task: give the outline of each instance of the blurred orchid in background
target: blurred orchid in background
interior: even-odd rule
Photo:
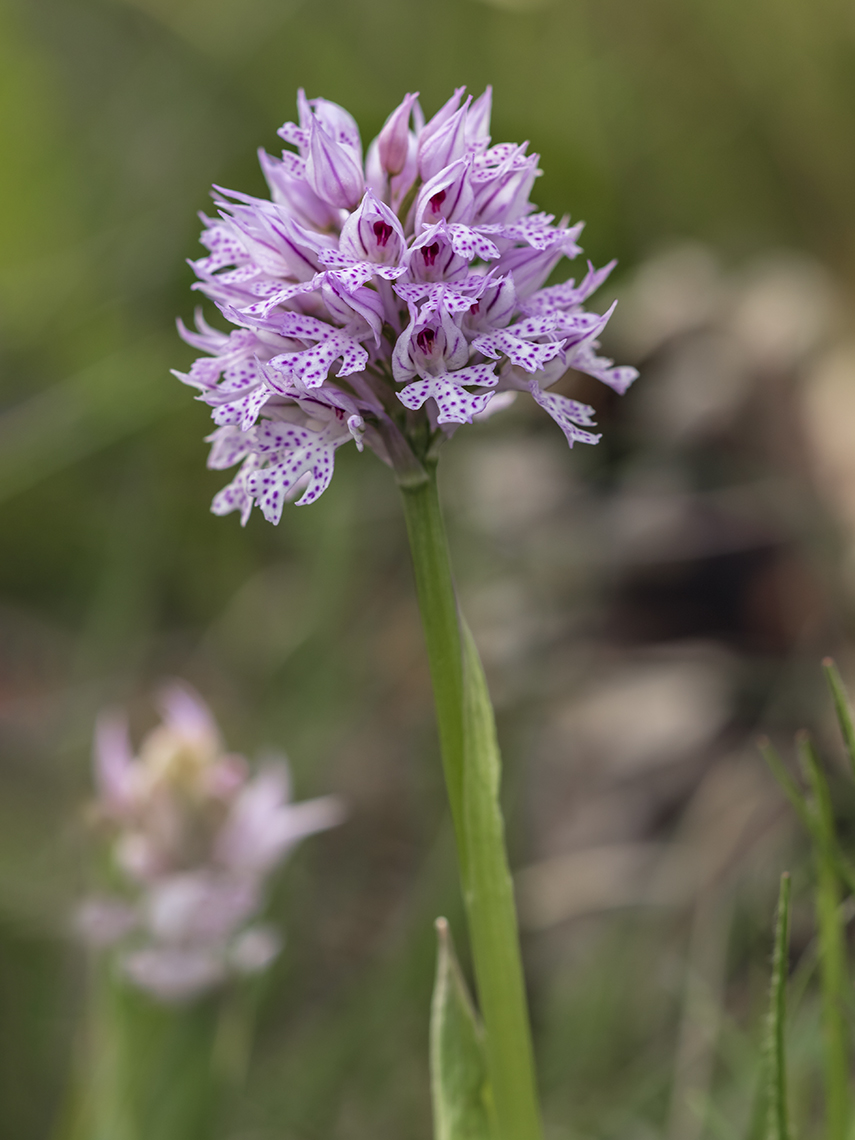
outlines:
[[[407,94],[363,156],[358,126],[344,108],[298,93],[299,124],[285,123],[278,134],[296,149],[276,158],[260,151],[260,161],[273,201],[215,187],[219,219],[204,218],[207,256],[191,263],[200,280],[195,284],[238,329],[228,334],[210,327],[197,311],[195,333],[178,324],[184,340],[207,354],[178,376],[212,407],[215,424],[208,466],[219,470],[243,463],[237,476],[212,502],[217,515],[239,510],[244,524],[256,502],[267,520],[278,524],[284,503],[302,493],[298,505],[314,502],[330,483],[336,448],[353,439],[360,451],[366,443],[406,481],[423,477],[423,465],[457,426],[506,407],[519,391],[528,391],[557,423],[569,442],[596,443],[591,407],[547,390],[571,368],[589,374],[623,394],[638,373],[597,355],[598,339],[615,306],[602,315],[585,311],[581,305],[605,280],[615,263],[596,271],[590,263],[584,279],[542,288],[561,257],[576,258],[582,225],[536,211],[528,196],[540,171],[527,143],[490,145],[491,89],[474,101],[461,89],[426,123],[415,94]]]
[[[94,948],[115,948],[120,971],[136,985],[163,1001],[187,1001],[232,976],[263,970],[280,952],[278,932],[255,920],[263,906],[266,878],[301,838],[335,825],[343,818],[342,805],[333,796],[290,804],[290,780],[285,761],[270,763],[253,776],[243,756],[225,752],[218,728],[204,701],[185,684],[174,683],[159,695],[163,721],[145,737],[135,758],[124,718],[103,715],[95,738],[96,819],[114,833],[113,861],[123,883],[121,893],[89,897],[76,912],[76,927],[81,937]]]

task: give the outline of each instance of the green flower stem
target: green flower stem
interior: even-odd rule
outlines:
[[[461,877],[465,884],[467,877],[465,834],[463,822],[464,729],[462,649],[456,597],[452,578],[446,533],[438,497],[435,466],[424,480],[415,485],[402,485],[403,501],[436,708],[440,745],[447,789],[460,860]]]
[[[219,1071],[215,1051],[222,1006],[218,996],[206,996],[186,1006],[162,1006],[112,975],[108,964],[100,964],[93,984],[86,1041],[81,1041],[81,1060],[53,1140],[211,1140],[215,1132],[218,1116],[225,1103],[229,1083]]]
[[[481,1013],[485,1027],[487,1063],[499,1140],[540,1140],[541,1129],[516,914],[498,798],[499,760],[493,717],[477,652],[459,617],[450,566],[447,540],[438,497],[435,466],[429,468],[427,480],[417,485],[401,486],[432,678],[445,776],[456,838]]]

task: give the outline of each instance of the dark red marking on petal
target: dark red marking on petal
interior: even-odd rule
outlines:
[[[421,252],[426,266],[431,267],[435,264],[435,261],[440,251],[440,247],[438,242],[435,242],[429,246],[422,247]]]
[[[373,230],[379,247],[385,247],[393,231],[391,226],[386,222],[381,220],[373,223]]]

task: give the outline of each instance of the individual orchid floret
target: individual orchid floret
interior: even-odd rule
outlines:
[[[320,260],[328,267],[349,268],[362,267],[362,271],[347,277],[337,276],[342,283],[349,280],[360,285],[367,283],[374,274],[389,280],[398,279],[406,270],[405,256],[407,245],[401,224],[395,213],[382,202],[377,200],[370,189],[365,192],[360,208],[350,214],[343,226],[338,249],[326,251],[320,255]]]
[[[396,381],[407,382],[417,375],[425,376],[454,371],[463,367],[469,359],[469,348],[463,331],[455,321],[453,313],[446,304],[440,303],[435,308],[419,310],[415,305],[410,305],[410,323],[396,343],[392,361],[393,376]]]
[[[105,715],[97,724],[94,759],[97,796],[93,814],[111,836],[113,862],[122,885],[121,891],[89,897],[76,912],[77,933],[93,948],[112,950],[118,969],[129,981],[162,1001],[187,1001],[236,975],[260,971],[276,957],[281,943],[277,931],[258,920],[265,901],[266,879],[300,839],[341,822],[342,808],[333,796],[292,804],[288,769],[283,759],[268,763],[254,776],[244,758],[225,751],[219,730],[205,703],[186,685],[174,683],[160,695],[162,722],[146,736],[135,756],[124,719]]]
[[[442,220],[468,225],[474,218],[474,192],[471,179],[472,165],[471,156],[465,155],[448,166],[441,169],[427,181],[420,191],[414,205],[413,225],[416,235],[423,227],[432,225]]]
[[[439,284],[457,281],[468,274],[471,257],[456,252],[453,231],[443,220],[433,226],[423,229],[419,237],[413,240],[408,251],[406,260],[407,278],[403,283],[405,291],[410,282],[434,282]],[[405,297],[407,293],[396,287],[399,296]]]
[[[556,422],[570,443],[595,443],[590,408],[548,391],[569,372],[586,372],[619,393],[626,390],[637,374],[599,354],[599,339],[611,313],[586,312],[584,304],[614,266],[590,270],[580,283],[546,284],[560,262],[579,256],[582,225],[538,211],[529,198],[539,174],[539,157],[524,144],[491,142],[491,89],[473,100],[462,87],[426,122],[416,94],[407,94],[363,155],[358,126],[338,104],[297,93],[298,117],[278,130],[287,147],[280,157],[259,154],[271,200],[215,188],[219,217],[203,218],[206,255],[192,263],[199,279],[196,286],[235,328],[229,335],[198,318],[196,333],[179,326],[184,339],[205,354],[179,377],[211,408],[215,425],[209,467],[241,466],[231,483],[215,497],[212,508],[218,514],[237,512],[245,524],[256,505],[271,522],[279,522],[285,502],[312,503],[330,482],[336,450],[351,441],[370,448],[405,481],[424,479],[441,443],[461,424],[475,422],[508,405],[515,392],[528,393]]]
[[[411,305],[411,322],[404,334],[398,339],[392,365],[395,379],[401,382],[421,378],[407,385],[397,396],[405,406],[414,412],[420,410],[430,398],[436,406],[438,424],[471,422],[474,415],[484,412],[493,392],[470,391],[468,387],[491,388],[497,383],[493,364],[484,363],[462,368],[468,358],[468,348],[465,336],[447,305],[440,302],[434,309],[423,308],[420,313]]]

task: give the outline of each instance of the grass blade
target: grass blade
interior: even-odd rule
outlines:
[[[767,737],[761,737],[758,741],[758,746],[773,775],[790,802],[809,834],[813,833],[814,823],[807,803],[803,793],[786,768],[783,761]]]
[[[833,700],[836,714],[852,770],[855,777],[855,728],[847,695],[838,668],[832,658],[828,657],[821,662]]]
[[[808,736],[801,733],[798,739],[799,757],[813,796],[815,826],[812,832],[817,878],[815,907],[817,916],[824,1047],[824,1076],[826,1103],[825,1133],[828,1140],[847,1140],[850,1114],[849,1087],[849,1050],[844,1011],[850,1004],[846,965],[845,934],[840,912],[841,892],[835,855],[837,843],[829,788]]]
[[[785,1031],[791,883],[789,873],[784,873],[781,877],[777,912],[770,993],[770,1005],[766,1046],[768,1070],[768,1095],[767,1140],[790,1140],[790,1135],[787,1105]]]
[[[833,863],[838,875],[850,893],[855,894],[855,871],[841,851],[833,827],[833,813],[827,784],[818,767],[816,774],[807,777],[814,793],[815,803],[809,802],[796,782],[787,770],[782,760],[767,737],[761,737],[758,741],[758,746],[772,773],[790,802],[815,845],[821,846],[830,838],[828,856]],[[818,811],[823,813],[825,822],[819,819]]]

